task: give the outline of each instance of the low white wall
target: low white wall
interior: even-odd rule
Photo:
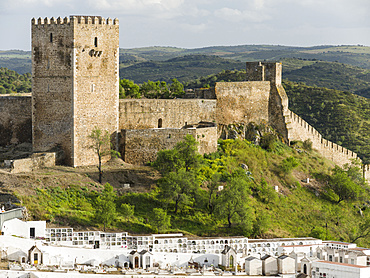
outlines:
[[[11,236],[15,236],[27,238],[30,238],[30,229],[33,228],[35,229],[35,238],[45,238],[46,221],[29,221],[25,222],[18,219],[12,219],[4,222],[1,230],[3,233],[3,235]]]

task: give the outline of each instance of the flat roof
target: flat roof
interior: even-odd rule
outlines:
[[[342,263],[337,262],[325,261],[319,260],[321,261],[317,261],[317,262],[330,264],[335,265],[345,266],[357,268],[368,268],[370,267],[357,265],[352,264]]]

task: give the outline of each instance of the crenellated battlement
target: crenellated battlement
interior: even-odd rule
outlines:
[[[55,17],[47,18],[49,17],[41,18],[41,17],[36,20],[35,18],[32,18],[31,22],[33,26],[37,26],[54,25],[52,24],[59,25],[68,25],[72,24],[73,25],[77,24],[102,25],[119,25],[119,21],[117,18],[113,19],[109,18],[109,17],[106,19],[100,16],[69,16],[71,17],[67,17],[61,18],[62,17],[54,18]]]
[[[290,141],[297,140],[304,141],[308,139],[312,141],[313,147],[319,151],[323,156],[331,160],[342,167],[345,163],[350,163],[352,159],[359,159],[356,153],[328,140],[324,139],[320,133],[312,126],[296,114],[289,110],[289,114],[287,115],[285,120],[288,128],[289,138]]]

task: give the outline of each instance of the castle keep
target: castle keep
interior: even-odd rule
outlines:
[[[118,123],[118,100],[119,32],[118,20],[104,19],[100,17],[74,16],[69,18],[45,19],[32,20],[32,123],[33,152],[44,152],[61,147],[64,152],[64,164],[75,166],[94,164],[96,157],[89,148],[91,143],[88,137],[94,127],[107,130],[113,137],[117,137]]]
[[[127,163],[142,164],[155,159],[158,150],[171,148],[187,134],[193,135],[200,144],[198,149],[202,153],[217,151],[217,139],[223,136],[226,127],[234,124],[267,123],[280,133],[286,142],[311,139],[314,147],[325,157],[342,166],[358,155],[325,139],[316,130],[288,109],[288,98],[282,85],[282,63],[269,63],[251,62],[246,65],[247,80],[243,82],[218,82],[213,90],[191,99],[118,99],[119,81],[119,26],[117,18],[113,20],[90,16],[71,16],[63,19],[59,18],[32,19],[32,75],[33,81],[32,96],[0,96],[0,144],[3,146],[25,142],[32,142],[34,153],[63,150],[63,155],[58,162],[75,167],[96,164],[97,157],[89,147],[92,143],[89,136],[95,127],[108,131],[114,145]],[[365,176],[369,173],[368,165],[364,170]]]

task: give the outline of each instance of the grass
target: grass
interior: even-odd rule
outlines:
[[[327,197],[323,186],[315,177],[319,174],[329,174],[332,164],[318,155],[315,151],[307,151],[302,148],[303,143],[298,143],[292,148],[277,143],[276,149],[267,151],[246,141],[236,140],[226,140],[221,143],[219,153],[208,156],[202,170],[212,169],[226,174],[240,168],[241,163],[248,165],[253,178],[251,186],[252,192],[249,199],[249,206],[256,217],[263,217],[268,220],[263,233],[257,236],[266,238],[277,237],[293,237],[316,236],[326,239],[350,241],[352,233],[357,230],[362,219],[353,206],[359,204],[365,199],[336,204]],[[151,233],[155,232],[148,221],[154,208],[167,208],[167,212],[171,217],[171,227],[167,232],[182,232],[189,235],[208,236],[247,235],[237,224],[228,229],[226,219],[220,219],[214,215],[210,215],[206,207],[206,191],[202,190],[203,194],[196,200],[182,206],[177,214],[173,214],[173,204],[157,198],[159,189],[155,188],[149,192],[128,192],[116,197],[117,212],[116,219],[110,230],[122,230],[136,234]],[[40,185],[34,185],[35,194],[19,195],[32,216],[36,219],[48,220],[57,225],[70,226],[81,229],[102,229],[102,225],[95,222],[95,198],[99,195],[94,190],[90,189],[81,182],[77,185],[67,184],[44,188]],[[128,203],[135,206],[134,216],[128,219],[119,210],[122,203]],[[287,172],[282,170],[283,161],[288,158],[292,158],[299,163],[295,168]],[[356,241],[360,246],[370,246],[370,237]],[[309,177],[313,181],[309,184],[301,182],[302,177]],[[273,186],[278,186],[280,192],[276,193]],[[261,185],[266,180],[266,187]],[[327,223],[329,229],[325,229]],[[367,194],[363,198],[368,198]]]

